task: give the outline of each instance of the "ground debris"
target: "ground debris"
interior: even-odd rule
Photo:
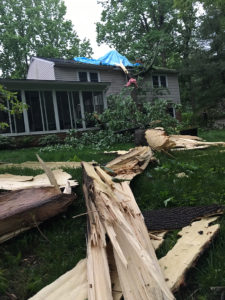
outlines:
[[[186,150],[203,149],[207,148],[211,146],[225,146],[225,142],[206,142],[201,139],[200,138],[195,136],[171,135],[167,135],[163,128],[158,128],[153,129],[149,129],[145,131],[145,137],[149,145],[153,150],[160,151],[167,151],[172,149],[175,150]]]

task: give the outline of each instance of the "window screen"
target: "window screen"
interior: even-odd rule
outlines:
[[[54,130],[56,130],[56,125],[54,109],[52,94],[52,92],[50,91],[43,91],[45,92],[41,92],[41,99],[42,107],[44,118],[45,130],[49,131]]]
[[[60,129],[70,129],[71,127],[70,114],[68,98],[67,92],[61,91],[63,92],[59,91],[61,92],[56,92],[57,103],[58,107],[59,119],[60,125]]]
[[[2,111],[0,109],[0,121],[4,123],[7,123],[9,126],[9,116],[8,112]],[[6,127],[3,129],[0,128],[0,134],[5,133],[10,133],[10,127],[8,127],[10,126]]]
[[[79,72],[79,80],[82,82],[87,82],[88,81],[87,76],[87,72]]]
[[[158,76],[152,76],[153,86],[154,88],[158,88],[159,86]]]
[[[82,118],[80,102],[79,96],[79,92],[72,92],[72,105],[71,103],[73,118],[73,124],[74,128],[82,128]]]
[[[94,110],[95,112],[96,110],[96,112],[101,114],[103,112],[104,108],[103,97],[102,92],[94,92],[93,94]]]
[[[90,72],[90,81],[93,82],[98,82],[98,74],[93,72]]]
[[[85,115],[86,114],[94,112],[94,108],[92,96],[92,92],[82,92],[84,108]],[[86,127],[92,127],[94,126],[94,122],[92,121],[88,121],[90,120],[86,119]]]
[[[38,91],[25,91],[26,102],[28,105],[28,117],[30,129],[31,133],[33,131],[43,131],[42,119],[40,103],[39,99],[39,95]]]
[[[166,76],[162,75],[160,77],[160,81],[161,87],[165,87],[166,89],[167,85],[166,80]]]

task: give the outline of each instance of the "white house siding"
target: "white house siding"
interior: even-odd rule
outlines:
[[[78,76],[78,71],[76,69],[72,68],[60,67],[56,67],[55,65],[55,78],[56,80],[67,81],[79,81]]]
[[[100,73],[101,82],[111,82],[111,83],[107,91],[106,92],[106,97],[107,97],[112,94],[118,94],[125,85],[127,81],[126,78],[125,74],[121,71],[119,70],[101,70]]]
[[[32,58],[31,61],[27,75],[27,79],[31,79],[50,80],[55,80],[54,65],[54,63],[52,62],[37,58]]]
[[[167,84],[168,86],[166,91],[165,89],[165,95],[159,95],[158,98],[162,98],[170,100],[175,103],[179,104],[180,102],[180,95],[178,79],[178,75],[175,73],[176,74],[164,73],[157,73],[155,71],[153,75],[165,75],[167,80]],[[146,87],[146,98],[149,102],[150,101],[152,100],[154,96],[152,92],[152,75],[147,75],[144,80]]]

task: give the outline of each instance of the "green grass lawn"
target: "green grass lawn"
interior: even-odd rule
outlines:
[[[86,254],[86,216],[72,220],[72,216],[86,211],[81,186],[76,189],[77,199],[67,212],[50,220],[39,226],[47,240],[35,229],[26,232],[0,246],[0,300],[11,299],[6,293],[13,293],[21,300],[26,299],[70,269]],[[211,203],[225,204],[225,152],[221,152],[225,148],[213,147],[205,150],[184,151],[173,153],[176,158],[171,158],[163,154],[157,154],[160,163],[157,167],[149,166],[145,172],[137,177],[130,183],[138,204],[142,210],[165,207],[166,199],[168,207],[213,204]],[[186,287],[182,287],[176,295],[176,299],[195,299],[199,300],[208,299],[220,299],[220,294],[213,294],[209,287],[216,286],[225,286],[225,261],[224,257],[225,241],[225,217],[220,217],[221,228],[217,237],[196,264],[187,275]],[[105,154],[97,150],[85,149],[81,151],[44,153],[40,156],[46,161],[69,160],[75,155],[82,160],[90,161],[94,160],[102,164],[111,160],[114,156]],[[20,163],[29,160],[36,160],[35,155],[39,148],[8,151],[0,151],[0,161]],[[156,254],[161,258],[176,242],[176,232],[169,233],[163,246]],[[208,140],[225,140],[225,131],[211,131],[207,132],[200,132],[200,135]],[[16,174],[37,175],[40,171],[13,168],[6,171]],[[67,169],[65,170],[81,183],[82,177],[81,169]],[[174,175],[183,171],[189,176],[186,178],[178,178]],[[114,149],[128,149],[131,145],[116,145]],[[0,173],[5,172],[0,168]]]

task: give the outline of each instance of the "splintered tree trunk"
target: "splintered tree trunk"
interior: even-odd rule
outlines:
[[[75,198],[73,195],[63,194],[53,187],[45,187],[41,188],[34,188],[15,191],[4,194],[0,196],[0,242],[4,240],[4,235],[10,236],[10,233],[12,233],[24,228],[28,229],[37,225],[37,224],[66,210],[66,209],[72,202]]]
[[[105,233],[107,233],[113,248],[113,252],[123,295],[126,300],[148,300],[152,299],[156,300],[175,299],[166,284],[153,248],[141,213],[137,205],[129,186],[126,182],[118,183],[114,183],[111,177],[99,167],[93,167],[92,165],[82,162],[84,173],[84,193],[87,205],[89,218],[89,222],[92,227],[89,233],[88,250],[88,258],[87,265],[88,271],[89,295],[92,295],[89,300],[98,299],[96,296],[103,285],[109,286],[109,269],[108,262],[105,258],[106,249]],[[105,292],[105,300],[112,299],[111,286]],[[99,284],[99,278],[101,278],[101,284]],[[102,271],[105,275],[103,279]],[[95,253],[99,253],[98,257]]]

